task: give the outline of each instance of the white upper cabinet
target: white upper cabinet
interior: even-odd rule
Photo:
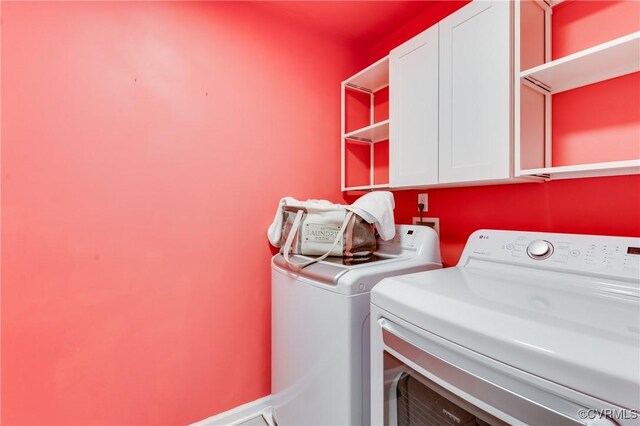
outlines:
[[[389,172],[390,186],[398,187],[438,184],[438,87],[438,24],[391,51],[389,57],[390,116],[389,125]]]
[[[476,0],[392,51],[389,56],[390,115],[389,162],[390,186],[397,188],[487,182],[495,183],[512,178],[512,151],[511,82],[512,56],[510,3],[505,1]]]
[[[443,20],[439,24],[440,47],[439,66],[439,183],[449,183],[507,179],[511,177],[511,157],[512,137],[510,112],[511,104],[511,54],[510,1],[474,1]]]

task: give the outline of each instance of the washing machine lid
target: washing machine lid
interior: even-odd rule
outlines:
[[[389,278],[382,281],[372,291],[371,302],[384,310],[429,332],[496,360],[581,392],[630,409],[639,409],[640,394],[640,280],[614,280],[600,277],[541,270],[471,259],[465,266]]]
[[[350,270],[361,267],[365,267],[386,262],[390,262],[400,260],[401,256],[393,256],[377,254],[374,254],[360,258],[329,257],[319,262],[310,265],[300,270],[296,270],[290,267],[282,254],[277,254],[273,259],[273,263],[281,269],[296,273],[297,275],[308,278],[312,280],[326,284],[337,285],[339,279]],[[305,262],[314,257],[308,256],[294,255],[292,259],[296,262]]]

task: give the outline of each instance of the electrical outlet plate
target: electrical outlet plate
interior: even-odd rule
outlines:
[[[421,193],[423,194],[418,194],[418,204],[424,204],[424,208],[423,212],[429,211],[428,210],[428,194],[426,193]],[[420,211],[419,209],[418,207],[418,211]]]
[[[424,226],[428,226],[434,229],[439,236],[440,231],[439,222],[439,218],[429,218],[425,217],[421,219],[420,217],[414,217],[413,220],[413,224],[416,225]]]

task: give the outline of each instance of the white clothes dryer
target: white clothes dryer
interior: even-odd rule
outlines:
[[[272,258],[272,396],[273,420],[280,426],[323,425],[369,425],[370,336],[369,297],[371,289],[383,278],[402,274],[442,268],[438,236],[432,228],[419,226],[397,225],[395,238],[390,241],[379,240],[378,249],[373,255],[363,259],[330,258],[297,271],[288,267],[280,253]],[[300,261],[304,256],[296,256]]]
[[[457,267],[384,279],[372,292],[372,425],[416,426],[432,424],[519,425],[640,425],[640,238],[485,230],[471,234]]]

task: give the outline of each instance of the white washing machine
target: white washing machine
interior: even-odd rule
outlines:
[[[371,295],[372,343],[372,424],[414,426],[430,424],[523,425],[639,425],[640,419],[640,238],[482,230],[471,234],[457,267],[387,279],[376,286]]]
[[[430,228],[418,226],[396,225],[396,237],[390,241],[380,241],[376,254],[363,259],[329,259],[297,271],[290,270],[280,253],[272,258],[272,397],[273,419],[279,426],[322,425],[369,425],[370,333],[369,308],[369,295],[372,287],[385,277],[433,269],[442,268],[437,234]]]

